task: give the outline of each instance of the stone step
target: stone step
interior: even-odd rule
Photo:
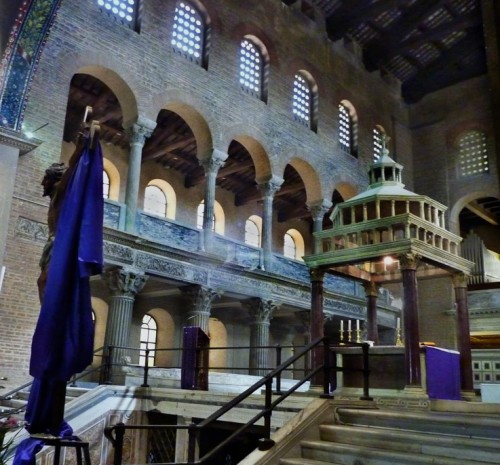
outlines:
[[[336,413],[336,423],[350,425],[359,425],[383,428],[394,428],[407,431],[439,433],[444,434],[480,438],[500,439],[500,415],[454,414],[435,412],[404,412],[392,410],[337,408]]]
[[[463,457],[448,458],[450,457],[439,457],[428,455],[414,454],[411,452],[403,452],[377,449],[375,448],[355,446],[348,444],[340,444],[332,443],[325,441],[307,440],[301,442],[302,459],[317,460],[330,464],[347,465],[356,465],[360,464],[367,465],[447,465],[484,465],[488,462],[471,460],[464,461]]]
[[[481,439],[458,436],[438,435],[431,433],[423,433],[367,427],[336,425],[320,425],[320,436],[323,441],[367,447],[385,450],[389,450],[414,454],[420,454],[454,458],[458,456],[463,460],[480,460],[493,464],[500,464],[500,443],[495,440],[487,439]]]

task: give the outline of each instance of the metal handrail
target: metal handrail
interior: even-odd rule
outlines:
[[[323,392],[322,397],[334,397],[330,394],[332,370],[335,377],[337,371],[346,371],[346,368],[338,368],[335,362],[332,363],[333,346],[330,346],[328,338],[323,337],[309,344],[298,353],[287,360],[215,412],[197,424],[183,425],[139,425],[119,423],[105,428],[105,436],[112,444],[115,450],[114,459],[114,465],[122,465],[122,460],[124,435],[126,430],[146,430],[163,429],[188,430],[188,462],[176,463],[176,465],[196,465],[204,463],[262,418],[264,419],[264,438],[259,441],[259,450],[269,450],[275,443],[270,439],[271,431],[271,416],[274,409],[289,396],[305,383],[322,372],[323,376]],[[196,461],[195,454],[197,441],[202,430],[208,427],[263,386],[265,386],[265,407],[245,424],[235,430],[232,434],[213,449]],[[277,377],[292,364],[301,358],[309,355],[312,350],[318,348],[322,343],[325,353],[324,364],[314,369],[284,393],[278,392],[279,397],[272,401],[272,380]],[[365,364],[362,370],[365,375],[365,380],[362,399],[369,399],[368,382],[369,371],[368,362],[368,344],[358,344],[363,350]],[[174,465],[173,461],[162,465]]]

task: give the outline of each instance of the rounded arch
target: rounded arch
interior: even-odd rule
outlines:
[[[100,80],[109,87],[116,97],[120,105],[123,117],[123,126],[124,128],[128,127],[138,119],[138,107],[136,98],[130,87],[126,82],[119,74],[112,70],[99,65],[87,65],[79,68],[77,73],[86,74],[90,75]]]
[[[120,174],[118,170],[114,164],[107,158],[103,158],[103,167],[107,174],[109,178],[109,195],[108,197],[110,200],[117,201],[119,200],[120,180]]]
[[[335,185],[334,191],[337,190],[345,201],[348,200],[358,194],[358,188],[354,185],[350,183],[345,181],[346,182],[340,182]]]
[[[155,186],[162,190],[165,195],[167,203],[166,214],[166,218],[170,219],[175,220],[176,212],[176,195],[175,191],[171,185],[167,181],[160,179],[153,179],[148,182],[148,186]]]
[[[157,349],[164,349],[173,348],[175,345],[175,321],[168,311],[162,308],[154,308],[149,310],[146,314],[154,318],[157,324]],[[158,366],[165,367],[172,366],[174,353],[173,351],[157,351],[155,358],[155,365]]]
[[[315,169],[306,161],[298,157],[294,157],[288,162],[299,174],[304,184],[306,193],[306,200],[308,204],[322,200],[323,196],[320,179]]]
[[[499,197],[498,191],[496,191],[492,190],[488,190],[471,192],[465,195],[458,199],[449,211],[449,230],[455,234],[460,235],[460,224],[459,217],[460,213],[466,206],[466,205],[475,200],[485,197]]]
[[[103,299],[95,297],[91,297],[91,304],[93,312],[95,317],[94,322],[94,351],[104,346],[106,326],[107,325],[108,309],[108,305]],[[102,353],[100,353],[94,357],[92,365],[99,365],[102,360]]]
[[[223,208],[219,202],[216,199],[214,202],[214,230],[217,234],[224,235],[225,231],[225,214]],[[202,217],[202,213],[204,209],[204,199],[199,204],[197,210],[197,225],[198,229],[202,229],[204,225],[200,221],[200,217]]]
[[[209,325],[210,347],[228,347],[228,339],[227,330],[223,322],[222,322],[216,318],[211,317],[209,320]],[[227,352],[226,348],[221,350],[211,350],[209,356],[209,367],[227,367]],[[213,371],[218,371],[217,369]]]
[[[286,231],[285,235],[289,235],[293,240],[295,245],[295,257],[293,257],[297,260],[301,260],[302,261],[305,254],[305,245],[303,237],[301,233],[297,230],[292,228]]]
[[[228,131],[227,136],[228,137],[227,146],[231,143],[229,142],[233,140],[241,144],[248,152],[254,164],[255,170],[256,180],[269,178],[272,173],[272,169],[268,153],[262,143],[254,136],[247,133],[245,134],[239,131],[243,128],[241,127],[233,127]],[[244,128],[248,130],[248,126]]]

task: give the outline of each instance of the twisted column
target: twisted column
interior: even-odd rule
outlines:
[[[460,353],[460,367],[461,389],[465,391],[474,391],[471,349],[468,305],[467,288],[467,276],[463,273],[457,273],[451,276],[455,292],[456,310],[456,325],[458,349]]]
[[[225,164],[228,154],[214,149],[210,157],[200,161],[205,171],[206,181],[205,185],[204,202],[203,227],[203,236],[204,234],[203,246],[204,250],[209,250],[212,243],[213,232],[214,228],[214,214],[215,194],[217,174],[220,168]]]
[[[405,348],[406,385],[410,387],[421,387],[421,376],[420,357],[419,334],[418,307],[418,291],[416,273],[420,257],[412,253],[400,255],[399,259],[402,272],[403,290],[403,294],[404,298],[403,303],[403,329]]]
[[[195,326],[200,327],[208,336],[209,332],[209,320],[211,312],[211,307],[212,301],[216,298],[220,298],[220,293],[200,285],[188,285],[180,288],[183,299],[187,309],[187,326]]]
[[[136,229],[136,218],[138,199],[140,177],[142,156],[142,151],[146,138],[150,137],[157,123],[140,117],[137,122],[133,124],[131,129],[129,129],[130,139],[130,147],[129,160],[125,199],[126,207],[126,211],[125,230],[129,232],[134,233]]]
[[[269,180],[258,184],[259,189],[263,195],[263,213],[262,236],[262,244],[264,259],[264,269],[271,272],[272,266],[272,239],[273,201],[274,195],[280,188],[284,180],[274,176]]]
[[[260,348],[259,346],[269,346],[269,332],[270,322],[273,311],[278,307],[270,300],[264,300],[260,298],[252,298],[243,303],[248,309],[252,319],[250,331],[250,341],[249,374],[252,375],[264,376],[269,370],[269,349],[265,348]]]
[[[111,292],[104,343],[104,347],[115,346],[127,347],[129,343],[130,329],[132,321],[132,316],[135,297],[142,289],[147,281],[148,277],[141,272],[134,271],[121,268],[109,270],[104,273],[103,277]],[[117,376],[120,372],[119,365],[123,363],[124,358],[127,354],[125,349],[114,349],[112,353],[112,360],[109,360],[113,367],[112,372],[114,383],[118,382]]]

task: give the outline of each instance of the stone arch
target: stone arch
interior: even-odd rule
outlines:
[[[110,200],[119,201],[120,183],[120,174],[118,170],[114,164],[108,158],[103,158],[103,167],[109,177],[110,184],[109,197]]]
[[[305,187],[307,203],[310,204],[323,199],[323,195],[321,187],[320,179],[315,169],[306,161],[297,157],[293,157],[288,163],[298,172],[301,177]]]
[[[253,161],[255,168],[256,180],[266,179],[270,177],[272,173],[272,170],[268,154],[263,145],[255,138],[249,135],[239,134],[241,135],[236,135],[231,139],[240,143],[249,153]]]
[[[120,104],[123,117],[123,126],[124,128],[128,127],[136,121],[138,116],[138,107],[136,98],[130,87],[127,83],[118,73],[111,69],[98,65],[87,65],[79,68],[75,73],[88,74],[100,80],[112,90]]]
[[[466,205],[474,200],[484,197],[499,197],[498,191],[492,190],[485,190],[483,191],[477,191],[471,192],[465,195],[458,199],[449,211],[449,225],[448,229],[455,234],[460,235],[460,227],[459,216],[462,209],[466,207]]]
[[[358,193],[358,189],[356,186],[349,182],[344,181],[336,184],[335,188],[341,195],[344,200],[345,201],[353,197]]]

